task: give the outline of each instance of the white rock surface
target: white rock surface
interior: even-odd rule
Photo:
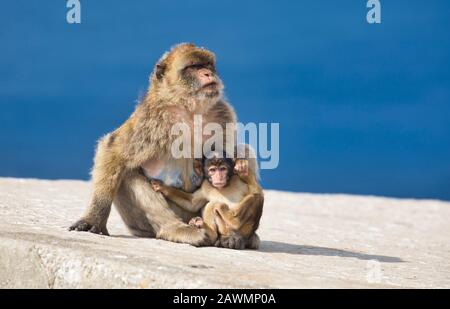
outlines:
[[[0,178],[0,288],[240,288],[345,288],[349,287],[368,288],[450,288],[450,203],[430,200],[397,199],[363,196],[306,194],[266,191],[266,203],[259,233],[263,242],[259,251],[239,251],[210,247],[200,248],[158,240],[131,237],[114,209],[108,225],[112,237],[76,232],[68,232],[66,227],[80,216],[88,200],[90,184],[82,181],[54,181]]]

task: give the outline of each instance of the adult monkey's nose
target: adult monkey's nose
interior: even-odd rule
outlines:
[[[199,78],[201,82],[202,85],[205,85],[210,83],[214,81],[214,77],[212,71],[208,69],[204,68],[203,68],[198,71]]]
[[[212,75],[212,74],[211,70],[204,68],[200,69],[200,73],[199,71],[200,75],[201,75],[205,77],[211,77]]]

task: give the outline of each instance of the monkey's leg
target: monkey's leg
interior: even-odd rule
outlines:
[[[155,192],[147,178],[137,171],[134,171],[125,176],[115,201],[116,207],[132,233],[137,236],[143,236],[154,237],[170,241],[190,244],[196,246],[203,246],[209,244],[209,239],[205,229],[199,229],[195,226],[191,226],[183,222],[181,218],[177,215],[176,211],[166,200],[161,193]],[[179,207],[178,211],[182,210]]]
[[[117,155],[115,150],[112,145],[113,138],[110,133],[99,142],[96,153],[94,167],[92,173],[93,192],[90,203],[82,218],[68,228],[70,230],[83,231],[87,231],[99,234],[109,235],[106,227],[111,208],[112,202],[118,188],[122,174],[124,170],[124,165],[122,159]]]
[[[212,215],[217,227],[219,234],[224,235],[228,235],[231,230],[238,230],[240,226],[240,221],[238,217],[234,213],[226,204],[222,203],[216,203],[211,207],[212,211]]]
[[[120,186],[113,203],[131,234],[135,236],[152,238],[156,237],[156,233],[146,217],[146,213],[139,205],[138,197],[135,190],[137,189],[139,185],[135,183],[126,177],[125,177]]]
[[[225,234],[224,230],[233,230],[238,231],[247,237],[253,232],[243,227],[247,227],[252,226],[247,223],[251,222],[262,209],[262,197],[258,194],[249,194],[243,198],[242,201],[231,210],[229,208],[226,204],[221,204],[215,207],[214,211],[218,218],[220,218],[218,225],[220,234]],[[224,223],[219,224],[221,220]]]
[[[215,208],[216,220],[218,228],[220,234],[220,238],[216,245],[219,244],[221,246],[236,249],[244,249],[244,247],[253,249],[257,249],[259,245],[259,239],[254,232],[258,228],[259,222],[262,212],[263,201],[260,195],[248,194],[237,207],[237,209],[230,210],[227,205],[219,205]]]
[[[217,235],[215,246],[233,249],[244,249],[246,242],[245,237],[239,233],[238,229],[233,229],[233,226],[238,226],[239,222],[237,218],[233,216],[232,212],[226,204],[222,203],[210,203],[206,206],[210,207],[205,207],[204,218],[208,216],[206,221],[215,223],[214,227]]]
[[[215,207],[219,204],[212,202],[208,202],[210,203],[207,203],[202,211],[202,216],[204,224],[203,225],[206,230],[208,235],[211,242],[211,244],[216,244],[215,243],[218,239],[218,231],[217,226],[215,220],[215,215],[214,211]]]

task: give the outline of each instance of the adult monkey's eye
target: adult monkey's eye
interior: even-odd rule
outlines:
[[[200,69],[205,65],[196,63],[194,64],[189,65],[184,69]]]
[[[215,67],[213,63],[212,62],[208,62],[206,65],[207,68],[214,72],[215,72]]]

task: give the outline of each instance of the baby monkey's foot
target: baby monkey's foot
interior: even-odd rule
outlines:
[[[162,181],[155,179],[151,179],[151,185],[153,190],[157,192],[160,192],[162,188],[163,184]]]
[[[194,226],[200,229],[201,228],[203,227],[203,223],[204,223],[203,219],[200,217],[196,217],[192,218],[189,222],[189,225]]]

